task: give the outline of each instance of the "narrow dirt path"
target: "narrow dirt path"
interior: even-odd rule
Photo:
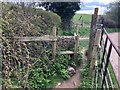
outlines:
[[[71,78],[66,80],[61,83],[61,85],[54,86],[56,87],[52,90],[54,90],[56,88],[77,88],[81,81],[81,77],[80,68],[81,70],[86,58],[85,54],[85,50],[84,46],[81,52],[83,53],[83,58],[82,63],[76,70],[76,74],[71,77]]]

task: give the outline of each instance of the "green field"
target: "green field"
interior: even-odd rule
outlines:
[[[89,14],[78,14],[74,15],[74,16],[72,20],[74,23],[78,23],[82,22],[82,19],[79,18],[82,16],[84,24],[86,24],[90,25],[91,19],[91,15]],[[80,19],[80,20],[79,21],[79,19]]]
[[[90,27],[79,27],[79,35],[82,36],[89,36],[90,32]],[[74,28],[72,32],[76,33],[74,32],[76,32],[76,28]]]
[[[90,14],[75,14],[72,20],[74,24],[80,24],[82,21],[82,20],[79,20],[79,19],[82,15],[83,19],[83,23],[84,23],[83,28],[81,25],[79,28],[79,35],[82,36],[89,36],[90,32],[91,16]],[[116,32],[120,32],[120,29],[116,28],[106,28],[107,32],[110,33]],[[72,33],[69,35],[74,35],[74,34],[76,31],[76,27],[74,26],[71,32],[66,31],[68,32],[64,31],[62,31],[66,33],[64,34]],[[99,18],[99,17],[98,16],[98,18]]]

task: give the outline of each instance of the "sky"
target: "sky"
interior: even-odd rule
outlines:
[[[99,9],[98,14],[101,15],[105,14],[106,10],[107,12],[107,8],[109,5],[109,3],[114,2],[117,0],[81,0],[83,4],[81,8],[82,9],[76,12],[78,14],[93,14],[94,12],[94,8],[98,7]]]
[[[101,2],[105,4],[110,4],[108,3],[112,2],[116,0],[81,0],[79,1],[86,2],[97,2],[101,3]]]
[[[81,9],[76,12],[77,14],[93,14],[94,13],[94,8],[98,7],[99,8],[98,13],[99,15],[102,15],[105,14],[105,12],[107,11],[107,8],[109,6],[109,3],[117,1],[117,0],[80,0],[83,3]],[[0,1],[13,1],[14,2],[14,1],[42,1],[42,0],[0,0]],[[46,10],[43,7],[41,7],[42,9]],[[52,0],[49,0],[49,1],[52,1]],[[44,2],[45,0],[43,0]],[[47,1],[47,0],[46,1]],[[63,1],[64,1],[64,0]],[[69,0],[68,0],[69,1]],[[79,0],[78,1],[79,1]]]

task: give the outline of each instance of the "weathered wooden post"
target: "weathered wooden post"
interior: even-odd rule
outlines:
[[[79,29],[79,25],[77,23],[76,28],[76,32],[75,39],[75,43],[74,56],[74,61],[76,62],[78,50],[79,44],[79,37],[78,33]]]
[[[55,61],[56,53],[56,41],[53,41],[52,49],[53,53],[52,51],[53,59],[53,63]],[[55,39],[56,36],[56,27],[53,27],[53,29],[52,34]]]
[[[95,8],[94,14],[92,14],[91,28],[90,31],[89,42],[88,55],[88,60],[91,60],[92,56],[92,54],[94,42],[96,29],[97,18],[98,14],[98,8]]]
[[[97,55],[99,46],[101,33],[101,29],[97,29],[97,31],[95,37],[95,41],[93,47],[92,57],[89,71],[89,76],[92,76],[93,74],[95,63],[97,59]]]

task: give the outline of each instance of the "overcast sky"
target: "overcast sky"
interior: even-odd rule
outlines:
[[[109,3],[114,2],[117,0],[80,0],[84,3],[83,4],[81,8],[82,9],[76,12],[76,13],[80,14],[78,13],[82,14],[80,13],[85,14],[93,14],[94,12],[94,8],[97,7],[99,8],[99,12],[98,13],[99,15],[103,15],[107,10],[107,8],[109,4]]]
[[[98,13],[99,15],[103,15],[107,11],[107,8],[109,6],[109,3],[117,1],[117,0],[80,0],[83,3],[81,9],[75,13],[78,13],[78,14],[93,14],[94,13],[94,8],[98,7],[99,8],[99,12]],[[20,1],[27,1],[28,2],[29,1],[30,2],[30,1],[42,1],[42,0],[0,0],[0,1],[10,1],[11,2],[12,1],[12,2],[19,1],[20,2]],[[52,0],[49,0],[49,1],[52,1]],[[45,0],[43,0],[44,2]],[[69,0],[67,0],[68,2]],[[78,2],[79,0],[77,0]],[[42,9],[44,9],[43,7]],[[61,0],[64,1],[64,0]],[[47,1],[47,0],[46,1]],[[65,0],[66,1],[66,0]],[[74,0],[75,1],[75,0]]]
[[[109,3],[117,0],[81,0],[79,1],[88,2],[100,2],[101,4],[101,2],[105,4],[109,4]]]

